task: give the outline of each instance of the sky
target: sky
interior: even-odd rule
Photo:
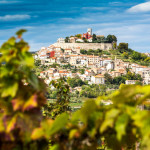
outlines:
[[[36,51],[43,47],[47,47],[52,44],[56,42],[58,37],[64,37],[81,33],[81,34],[86,32],[88,28],[92,28],[94,33],[98,35],[104,35],[106,36],[110,34],[116,35],[118,39],[118,43],[123,42],[129,43],[129,47],[136,51],[143,52],[150,52],[150,0],[87,0],[0,0],[0,45],[10,37],[14,35],[17,30],[22,29],[26,29],[29,31],[24,34],[24,39],[29,43],[30,47],[30,51]]]

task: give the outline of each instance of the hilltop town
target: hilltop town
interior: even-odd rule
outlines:
[[[63,38],[59,38],[56,43],[53,44],[48,47],[42,47],[40,51],[34,56],[36,62],[41,62],[39,63],[41,70],[36,71],[40,79],[44,77],[45,83],[49,84],[52,80],[56,80],[62,77],[67,81],[73,79],[78,78],[84,84],[76,84],[76,86],[71,86],[74,88],[78,88],[80,91],[82,85],[90,85],[94,84],[101,85],[118,85],[118,87],[121,83],[128,84],[150,84],[150,54],[148,53],[142,54],[132,50],[128,48],[128,43],[120,43],[117,47],[117,38],[113,35],[108,35],[106,39],[104,36],[92,34],[92,29],[88,29],[87,33],[69,37]],[[76,80],[73,81],[76,82]]]
[[[105,39],[105,36],[103,35],[97,35],[92,33],[92,29],[88,27],[87,32],[88,33],[78,34],[77,35],[64,38],[58,38],[57,43],[52,44],[56,47],[60,47],[64,49],[68,49],[68,48],[73,50],[74,51],[79,51],[77,50],[75,49],[79,47],[81,48],[79,49],[83,49],[87,50],[92,49],[96,50],[98,49],[105,50],[114,49],[117,41],[117,38],[113,35],[108,35]]]

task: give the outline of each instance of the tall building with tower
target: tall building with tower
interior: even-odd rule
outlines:
[[[87,31],[87,33],[83,33],[82,38],[84,37],[84,38],[88,39],[92,38],[92,28],[88,28]]]
[[[92,35],[92,28],[88,28],[87,32],[88,32],[89,35]]]

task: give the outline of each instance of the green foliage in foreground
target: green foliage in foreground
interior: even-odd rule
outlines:
[[[0,51],[2,55],[0,58],[0,150],[28,149],[32,149],[35,147],[40,149],[47,145],[47,141],[33,141],[31,137],[33,130],[39,126],[42,119],[41,107],[43,106],[46,101],[44,94],[46,85],[39,79],[35,75],[31,70],[34,66],[34,59],[32,58],[32,54],[28,52],[29,48],[28,44],[22,39],[22,34],[26,30],[21,30],[17,32],[17,37],[13,37],[11,38],[1,46]]]
[[[42,125],[33,132],[32,137],[34,139],[44,138],[51,139],[55,143],[54,147],[58,147],[54,149],[58,149],[65,150],[72,149],[70,150],[86,149],[93,150],[97,148],[100,143],[104,142],[107,147],[116,150],[121,150],[122,148],[127,149],[135,149],[136,145],[140,144],[141,148],[146,150],[150,149],[150,143],[149,145],[150,135],[150,111],[140,110],[139,107],[146,103],[150,100],[150,86],[133,86],[135,85],[129,86],[125,85],[120,88],[120,90],[106,97],[100,97],[96,100],[91,100],[87,101],[81,109],[73,113],[71,117],[65,113],[57,117],[53,123],[50,121]],[[109,100],[111,99],[114,104],[106,106],[103,104],[103,100]],[[49,126],[49,131],[46,130],[45,126]]]
[[[24,30],[18,32],[18,38],[13,37],[3,44],[0,50],[1,55],[0,60],[0,114],[0,150],[43,150],[48,149],[48,142],[51,141],[51,146],[50,150],[95,150],[102,145],[115,150],[127,149],[135,149],[136,145],[140,144],[141,149],[148,150],[150,149],[150,111],[145,110],[141,110],[138,108],[144,104],[148,105],[150,98],[150,85],[148,86],[133,85],[131,86],[127,85],[121,86],[119,90],[112,94],[106,97],[100,97],[96,100],[90,100],[86,102],[82,108],[71,115],[67,113],[62,114],[57,116],[55,120],[42,118],[41,109],[44,106],[45,100],[44,94],[45,90],[43,82],[36,77],[31,70],[33,67],[34,62],[32,57],[28,50],[28,44],[22,40],[21,34]],[[64,87],[58,83],[54,83],[54,86],[58,86],[59,91],[58,92],[58,100],[63,103],[63,98],[66,99],[64,94],[68,93],[68,88]],[[109,100],[111,100],[113,104],[105,106],[103,102]],[[65,90],[62,93],[61,90]]]

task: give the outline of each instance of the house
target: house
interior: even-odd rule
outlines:
[[[61,51],[61,47],[54,47],[54,50],[57,51]]]
[[[148,69],[147,68],[146,66],[140,66],[135,68],[135,73],[138,74],[140,72],[142,72]]]
[[[67,77],[67,75],[70,76],[68,75],[70,72],[66,70],[60,70],[59,73],[60,77]]]
[[[107,71],[112,70],[114,70],[114,62],[113,61],[109,62],[107,65],[106,63],[106,67]]]
[[[69,40],[70,43],[75,43],[78,38],[76,37],[70,37]]]
[[[92,76],[91,78],[91,82],[94,84],[105,84],[105,80],[104,75],[100,74],[99,74],[95,76]]]
[[[55,51],[48,51],[46,52],[47,58],[49,58],[56,56],[55,55]]]
[[[48,50],[52,51],[56,48],[55,47],[54,45],[50,45],[48,48]]]
[[[40,72],[40,74],[41,78],[45,78],[46,76],[46,71],[44,71]]]
[[[87,66],[88,62],[87,59],[81,59],[81,61],[80,62],[82,66]]]
[[[104,38],[106,36],[102,35],[96,35],[97,38]]]
[[[87,32],[88,33],[83,33],[82,38],[83,38],[89,39],[93,36],[91,35]]]
[[[88,64],[87,55],[70,55],[70,58],[69,63],[73,66],[86,66]]]
[[[63,54],[62,50],[55,50],[55,57],[58,57]]]
[[[80,47],[77,47],[72,50],[74,51],[78,54],[80,54]]]
[[[51,57],[53,58],[45,59],[41,60],[41,64],[43,65],[47,65],[47,66],[52,64],[55,63],[56,63],[56,57]]]
[[[60,64],[64,61],[64,57],[62,56],[58,56],[57,59],[57,63]]]
[[[132,72],[136,72],[137,69],[135,68],[140,67],[140,65],[134,63],[130,65],[131,70]],[[139,70],[138,69],[138,71],[139,71]]]
[[[134,84],[138,81],[140,80],[127,80],[126,79],[125,84],[130,85],[130,84]]]
[[[113,71],[110,73],[113,78],[116,77],[121,76],[121,73],[118,71]]]
[[[65,54],[63,62],[64,61],[68,63],[70,62],[70,55],[66,55]]]
[[[90,63],[86,66],[91,69],[98,66],[96,66],[96,65],[92,63],[93,64]]]
[[[47,55],[45,54],[41,55],[39,55],[39,59],[42,59],[40,60],[45,59],[47,58]]]
[[[86,70],[85,73],[85,75],[92,76],[96,75],[95,74],[93,70]]]
[[[46,79],[45,78],[44,82],[49,85],[51,81],[52,80]]]
[[[149,57],[150,57],[150,53],[143,53],[146,55]]]
[[[143,81],[144,84],[150,85],[150,78],[144,78]]]
[[[56,73],[57,71],[57,69],[55,68],[51,68],[46,71],[49,73]]]
[[[64,49],[64,53],[67,55],[71,55],[72,53],[72,49]]]
[[[124,69],[120,69],[117,71],[119,71],[121,75],[126,74],[126,70]]]
[[[91,43],[93,38],[92,37],[88,39],[88,43],[89,41]]]
[[[89,75],[83,74],[79,74],[77,73],[81,80],[84,81],[91,81],[91,76]]]
[[[65,39],[63,38],[58,38],[57,43],[65,43]]]
[[[144,84],[148,84],[146,85],[150,84],[150,68],[147,68],[147,70],[144,70],[141,75],[141,76],[143,79]]]
[[[78,43],[82,42],[81,43],[85,42],[81,39],[77,39],[76,42],[80,42]]]
[[[87,55],[87,57],[89,64],[96,64],[100,63],[100,57],[98,56],[91,55]]]

